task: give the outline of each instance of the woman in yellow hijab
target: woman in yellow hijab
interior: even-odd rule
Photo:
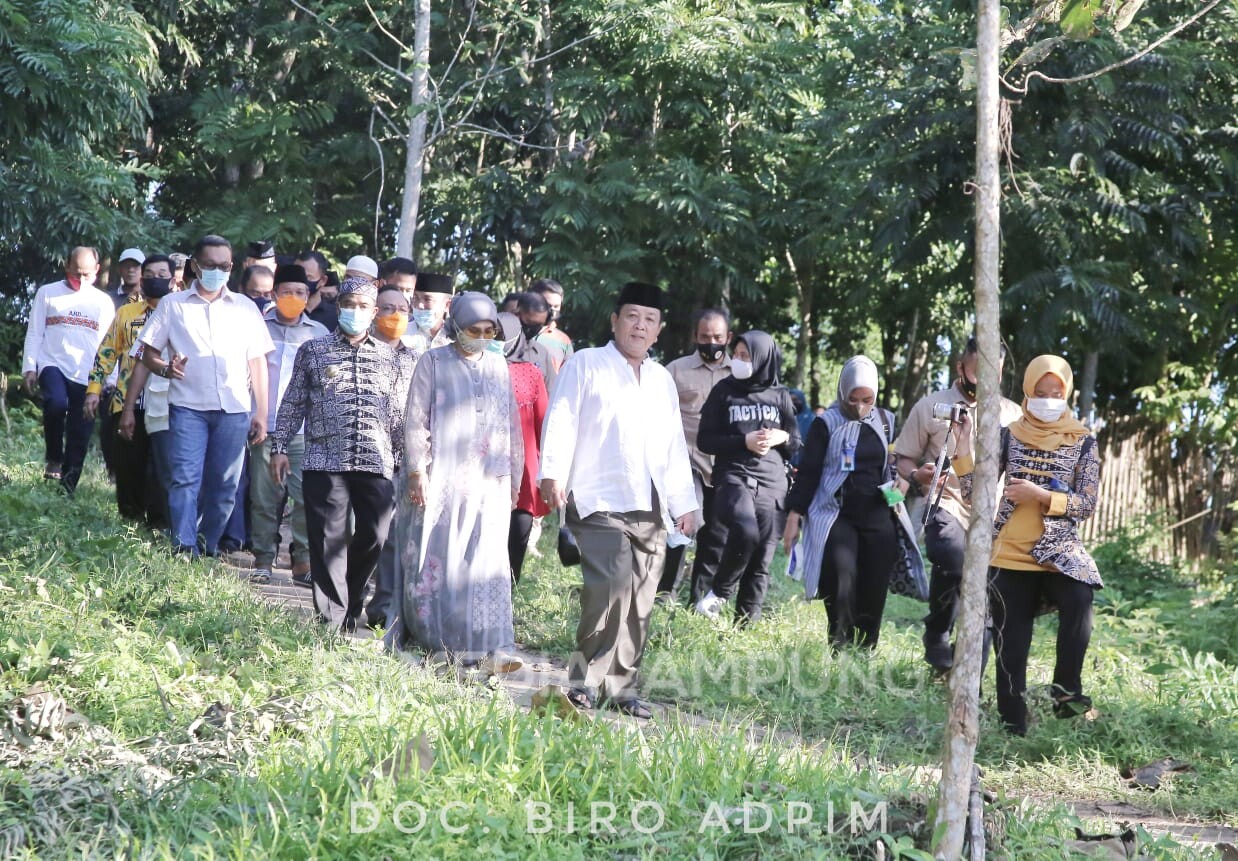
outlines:
[[[1021,736],[1027,732],[1026,672],[1035,616],[1056,607],[1060,616],[1053,683],[1054,711],[1058,717],[1071,717],[1089,711],[1092,701],[1082,693],[1081,673],[1091,634],[1093,593],[1103,585],[1094,562],[1078,537],[1077,523],[1095,512],[1100,467],[1095,438],[1070,412],[1069,401],[1073,388],[1073,374],[1066,360],[1046,354],[1031,361],[1024,375],[1023,415],[1002,432],[1000,467],[1006,478],[994,525],[995,535],[989,581],[989,599],[997,657],[997,695],[999,715],[1008,730]],[[961,424],[954,465],[964,497],[970,501],[972,487],[971,418]]]

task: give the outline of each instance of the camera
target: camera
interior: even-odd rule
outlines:
[[[933,404],[933,418],[940,421],[954,423],[959,423],[968,412],[968,407],[962,404],[939,403]]]

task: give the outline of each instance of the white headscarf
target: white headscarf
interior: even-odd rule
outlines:
[[[840,404],[845,404],[851,393],[858,388],[866,388],[871,389],[876,397],[879,384],[879,375],[877,367],[873,361],[865,356],[859,355],[849,359],[844,366],[839,379],[837,396]]]

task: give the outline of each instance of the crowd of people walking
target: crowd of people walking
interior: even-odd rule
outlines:
[[[285,516],[290,522],[292,580],[311,589],[319,620],[345,632],[363,624],[383,631],[389,647],[428,650],[496,674],[520,669],[511,599],[542,518],[556,512],[583,577],[575,647],[568,664],[569,699],[582,709],[604,706],[644,719],[638,675],[655,603],[680,599],[701,615],[719,617],[734,598],[736,624],[754,625],[761,619],[780,540],[808,599],[825,603],[830,648],[876,649],[889,591],[925,600],[924,661],[937,672],[948,672],[972,496],[972,447],[978,353],[974,339],[960,352],[952,384],[912,404],[903,428],[882,404],[880,367],[863,355],[845,361],[832,403],[811,411],[803,392],[784,387],[777,339],[763,330],[734,333],[726,310],[703,308],[692,318],[693,350],[663,366],[649,355],[666,322],[666,293],[657,285],[629,282],[615,296],[608,344],[577,350],[558,324],[565,297],[561,284],[543,279],[497,304],[483,292],[457,291],[451,275],[421,271],[410,259],[348,258],[341,278],[318,250],[283,257],[267,242],[250,243],[240,268],[227,239],[207,234],[188,255],[123,250],[114,290],[99,287],[100,253],[82,246],[67,255],[64,278],[39,287],[31,307],[23,358],[24,386],[42,395],[46,478],[75,493],[97,418],[120,515],[161,531],[177,554],[214,556],[244,547],[254,554],[254,580],[270,580]],[[1082,675],[1099,575],[1075,528],[1095,508],[1100,472],[1095,438],[1069,411],[1074,376],[1063,358],[1041,355],[1025,368],[1022,403],[1001,401],[1003,486],[995,520],[989,591],[1000,720],[1013,733],[1027,732],[1027,664],[1035,616],[1049,607],[1059,611],[1054,709],[1062,718],[1088,710]]]

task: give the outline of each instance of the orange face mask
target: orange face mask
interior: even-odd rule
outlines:
[[[402,311],[375,318],[374,326],[380,336],[388,340],[393,340],[402,337],[408,328],[409,318],[408,314]]]
[[[307,300],[295,295],[286,294],[276,297],[275,304],[280,315],[286,319],[294,319],[298,318],[307,306]]]

